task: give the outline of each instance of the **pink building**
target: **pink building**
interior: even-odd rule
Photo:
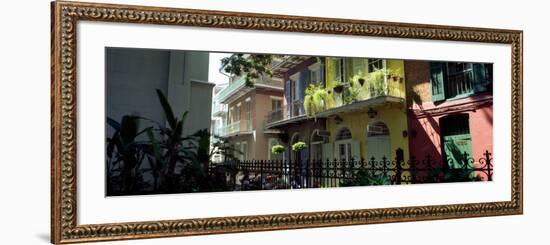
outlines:
[[[493,147],[492,65],[476,63],[412,61],[405,61],[405,75],[407,82],[408,132],[410,156],[422,161],[429,154],[431,158],[440,164],[451,169],[462,167],[461,163],[467,164],[471,168],[481,167],[479,159],[486,157],[485,152],[492,153]],[[483,180],[488,180],[487,175],[476,173]]]

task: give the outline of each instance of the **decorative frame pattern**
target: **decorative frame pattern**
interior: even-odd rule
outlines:
[[[523,108],[522,101],[523,31],[417,24],[293,16],[152,7],[57,1],[51,4],[52,27],[51,54],[51,243],[67,243],[164,237],[209,234],[350,225],[442,219],[487,216],[522,214],[523,210],[522,148],[523,144]],[[511,44],[512,57],[511,84],[512,162],[511,201],[462,204],[352,210],[209,218],[84,225],[77,225],[76,174],[77,110],[76,77],[77,21],[100,21],[224,28],[351,35],[442,40]]]

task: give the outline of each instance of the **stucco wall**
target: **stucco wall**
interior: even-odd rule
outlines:
[[[185,122],[184,134],[191,134],[200,129],[209,128],[213,84],[204,83],[208,80],[208,63],[209,57],[207,52],[122,48],[106,48],[106,112],[107,116],[119,121],[123,115],[137,115],[151,119],[160,123],[165,123],[165,117],[155,90],[159,89],[166,95],[176,116],[180,118],[185,111],[189,112]],[[140,121],[141,129],[151,125],[145,121]],[[108,126],[106,133],[109,137],[114,131]],[[205,82],[191,82],[196,80]]]
[[[389,128],[391,148],[391,160],[396,159],[395,151],[399,148],[403,149],[404,151],[405,160],[408,160],[409,152],[409,147],[407,137],[403,137],[403,131],[407,129],[407,124],[406,115],[403,109],[401,109],[399,105],[389,105],[389,104],[377,109],[378,115],[374,118],[370,118],[366,112],[366,110],[364,111],[349,113],[338,115],[343,119],[341,123],[337,124],[334,118],[327,119],[327,128],[330,132],[329,142],[334,144],[338,130],[342,127],[345,126],[350,129],[352,136],[352,140],[360,142],[360,153],[362,158],[367,158],[367,154],[369,150],[367,144],[367,126],[373,122],[380,121],[384,122]]]
[[[478,94],[461,99],[444,101],[437,104],[433,103],[431,97],[431,87],[429,77],[429,62],[425,61],[406,61],[405,65],[407,81],[407,94],[409,99],[407,100],[408,108],[408,125],[410,133],[409,140],[410,155],[422,159],[428,154],[436,159],[441,159],[442,155],[441,149],[440,120],[442,117],[453,114],[468,114],[469,120],[469,125],[472,147],[472,157],[477,161],[483,157],[483,153],[487,150],[492,153],[493,145],[493,115],[492,94],[488,93]],[[480,106],[480,101],[488,101]]]
[[[161,122],[165,122],[165,117],[155,91],[155,89],[159,89],[163,91],[167,90],[168,82],[170,55],[169,51],[165,50],[156,50],[113,48],[105,48],[106,56],[106,116],[118,121],[125,115],[137,115]],[[110,127],[106,127],[106,134],[110,137],[115,131]],[[141,126],[146,127],[150,125],[144,121]]]
[[[248,158],[253,159],[264,160],[268,159],[268,141],[270,137],[278,138],[278,135],[274,134],[268,134],[264,133],[264,121],[267,115],[267,113],[271,111],[271,96],[283,98],[282,91],[273,91],[271,90],[267,91],[257,88],[250,91],[229,104],[228,109],[232,107],[236,108],[237,104],[241,102],[241,121],[240,125],[241,131],[245,131],[246,125],[245,121],[246,117],[245,102],[246,98],[250,98],[251,108],[250,118],[251,120],[251,133],[240,134],[237,136],[230,137],[229,141],[233,144],[240,142],[246,141],[248,145]],[[232,115],[233,119],[236,115]]]

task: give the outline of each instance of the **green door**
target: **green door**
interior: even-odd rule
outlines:
[[[468,160],[472,158],[471,136],[469,129],[469,118],[467,114],[459,114],[444,117],[440,119],[440,123],[443,145],[443,159],[447,161],[448,167],[452,169],[463,168],[473,168],[473,162]]]
[[[444,136],[444,141],[445,155],[448,162],[449,168],[453,169],[462,168],[473,168],[473,163],[467,160],[472,157],[472,153],[471,138],[470,134],[460,134],[458,135],[450,135]]]

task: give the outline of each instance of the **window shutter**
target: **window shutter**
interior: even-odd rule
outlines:
[[[351,155],[353,160],[355,161],[359,161],[361,159],[360,150],[360,142],[356,141],[352,141],[351,144]]]
[[[486,68],[484,64],[483,64],[475,63],[477,64],[473,64],[474,82],[474,91],[475,93],[488,91],[489,90],[490,82],[486,74]]]
[[[430,65],[430,79],[432,90],[432,101],[437,102],[435,101],[440,101],[445,100],[445,67],[445,63],[441,62],[431,62]]]
[[[286,108],[286,118],[290,118],[291,112],[291,81],[289,80],[288,79],[285,83],[285,90]]]
[[[305,91],[310,82],[310,72],[300,72],[300,75],[298,85],[299,86],[298,89],[299,92],[298,97],[301,102],[303,102],[305,97]],[[303,105],[304,104],[302,104],[299,109],[299,114],[301,115],[305,113],[305,111]]]
[[[300,73],[299,92],[299,97],[302,102],[305,96],[305,89],[309,86],[310,80],[310,73],[308,72],[302,72]]]
[[[333,150],[332,143],[326,143],[322,145],[322,160],[323,162],[327,161],[327,159],[331,161],[333,160],[333,158],[332,154]]]

